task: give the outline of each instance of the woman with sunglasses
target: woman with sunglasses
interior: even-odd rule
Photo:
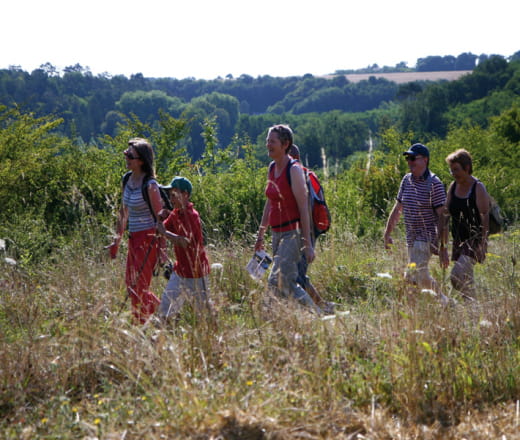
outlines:
[[[484,262],[487,249],[487,242],[489,227],[489,214],[490,198],[483,183],[473,176],[472,158],[469,152],[464,149],[459,149],[445,157],[454,180],[448,189],[448,193],[440,235],[442,243],[447,243],[449,220],[451,216],[451,229],[453,238],[452,259],[455,263],[450,274],[451,285],[460,292],[462,297],[467,300],[475,300],[474,269],[474,264]]]
[[[404,176],[401,182],[396,201],[387,222],[384,237],[385,248],[389,249],[393,243],[391,235],[402,213],[404,213],[404,218],[408,256],[408,268],[405,274],[405,278],[420,288],[433,290],[440,296],[443,302],[447,302],[447,298],[441,293],[435,280],[429,273],[428,264],[432,253],[439,254],[441,265],[447,260],[447,250],[444,246],[438,247],[438,219],[442,214],[446,198],[446,192],[443,184],[439,178],[428,169],[430,154],[428,148],[422,144],[418,143],[413,145],[403,153],[407,161],[410,172]]]
[[[144,324],[155,311],[160,302],[157,296],[149,290],[154,268],[158,258],[159,242],[156,230],[156,219],[160,219],[160,213],[163,207],[158,185],[155,179],[154,160],[154,153],[151,145],[147,140],[140,138],[129,139],[128,147],[124,152],[128,172],[123,179],[122,191],[123,195],[116,226],[116,234],[112,243],[108,247],[111,258],[115,258],[119,247],[120,241],[128,224],[129,234],[125,281],[128,295],[131,300],[133,316],[138,323]],[[146,182],[145,191],[147,191],[148,201],[143,197],[142,182]]]

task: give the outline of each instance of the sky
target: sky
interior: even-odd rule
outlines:
[[[437,55],[444,56],[465,53],[509,56],[520,50],[518,27],[519,8],[514,0],[435,0],[323,0],[315,1],[293,0],[129,0],[18,0],[3,2],[0,9],[3,20],[0,29],[0,69],[18,66],[29,72],[48,62],[59,70],[79,64],[94,74],[130,75],[140,73],[147,77],[214,79],[219,77],[247,75],[254,77],[265,75],[277,77],[330,74],[338,70],[365,68],[374,64],[393,67],[401,61],[414,68],[418,58]]]

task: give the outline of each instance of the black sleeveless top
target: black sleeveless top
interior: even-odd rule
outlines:
[[[460,198],[455,195],[456,182],[453,183],[451,191],[451,199],[448,208],[452,219],[451,228],[453,239],[453,252],[452,259],[457,260],[460,255],[467,255],[473,258],[478,259],[475,250],[481,241],[481,220],[478,208],[476,202],[476,186],[478,179],[472,185],[468,198]]]

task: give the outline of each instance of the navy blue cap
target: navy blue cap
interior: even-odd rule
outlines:
[[[410,147],[408,151],[403,152],[403,155],[410,155],[415,156],[420,155],[429,158],[429,151],[427,147],[420,143],[416,143]]]

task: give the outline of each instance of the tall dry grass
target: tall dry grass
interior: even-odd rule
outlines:
[[[2,264],[0,310],[0,431],[5,439],[60,438],[138,439],[183,438],[261,439],[324,438],[363,439],[415,438],[448,439],[520,438],[520,303],[515,262],[518,231],[493,239],[486,264],[477,268],[479,303],[444,308],[435,297],[409,289],[401,279],[405,258],[402,246],[397,245],[392,254],[385,253],[379,243],[360,242],[347,233],[330,235],[318,245],[318,258],[311,268],[311,278],[324,297],[340,303],[336,317],[318,317],[297,305],[276,301],[265,307],[264,285],[253,282],[244,270],[251,248],[235,243],[209,248],[212,261],[221,263],[224,270],[211,273],[211,286],[216,319],[205,319],[186,310],[175,327],[132,326],[123,280],[124,258],[108,262],[96,240],[62,250],[53,263],[27,269]],[[432,271],[448,292],[447,277],[432,261]],[[153,280],[153,289],[159,294],[166,281],[159,277]]]

